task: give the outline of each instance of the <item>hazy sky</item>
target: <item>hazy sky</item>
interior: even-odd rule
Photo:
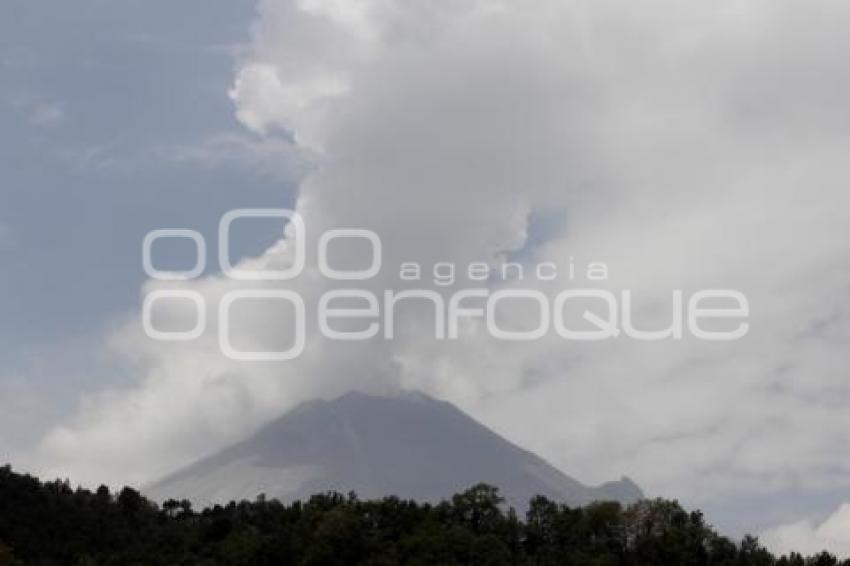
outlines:
[[[773,548],[826,546],[850,553],[849,454],[850,237],[848,175],[850,6],[838,1],[734,0],[684,4],[671,1],[499,1],[279,0],[200,2],[93,2],[68,6],[17,0],[0,7],[0,126],[0,459],[83,482],[145,482],[239,438],[278,413],[306,399],[357,390],[419,389],[457,404],[489,426],[589,484],[627,474],[649,492],[700,506],[727,533],[762,532]],[[145,281],[140,251],[143,235],[154,228],[194,228],[210,243],[208,275],[180,286],[200,293],[212,304],[234,285],[215,272],[215,230],[220,214],[232,208],[294,206],[308,223],[308,250],[326,228],[365,227],[382,236],[386,269],[367,285],[373,291],[400,287],[395,266],[404,261],[500,264],[508,256],[528,263],[605,261],[611,272],[605,288],[630,290],[648,328],[665,324],[673,289],[735,288],[751,301],[751,331],[742,341],[572,344],[551,336],[526,344],[504,344],[471,325],[459,341],[435,341],[428,319],[415,310],[401,321],[398,339],[360,344],[330,343],[311,330],[304,357],[281,364],[239,364],[220,355],[213,329],[192,343],[154,344],[141,332],[141,294],[163,285]],[[250,266],[289,259],[291,238],[275,243],[275,226],[259,223],[235,234],[236,253]],[[274,312],[258,309],[240,339],[287,338],[288,326]],[[317,277],[313,257],[304,276],[288,285],[313,304],[332,284]],[[558,279],[522,283],[549,295],[580,282]],[[182,253],[167,250],[159,262],[181,266]],[[518,282],[491,281],[490,289],[516,287]]]

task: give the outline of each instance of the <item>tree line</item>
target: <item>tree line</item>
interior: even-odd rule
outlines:
[[[127,486],[115,494],[103,485],[95,491],[71,487],[67,481],[44,481],[0,467],[0,566],[119,566],[140,565],[351,566],[431,565],[642,566],[850,566],[850,560],[841,562],[827,553],[805,558],[797,553],[776,558],[749,535],[737,543],[716,533],[699,511],[687,511],[673,500],[645,500],[625,507],[615,502],[600,502],[581,507],[570,507],[540,496],[532,499],[524,519],[505,506],[496,488],[482,483],[435,505],[391,497],[370,501],[361,500],[354,494],[327,493],[315,495],[308,500],[285,504],[260,496],[254,501],[233,502],[196,511],[188,501],[169,500],[158,506]]]

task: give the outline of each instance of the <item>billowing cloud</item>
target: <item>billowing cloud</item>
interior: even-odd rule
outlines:
[[[763,544],[775,553],[780,554],[786,554],[793,551],[808,555],[813,555],[822,551],[826,550],[842,558],[850,557],[850,504],[844,503],[835,512],[822,522],[818,524],[810,520],[805,520],[777,527],[766,532],[760,537]]]
[[[452,400],[509,437],[537,451],[582,480],[597,481],[627,472],[649,491],[700,503],[750,493],[778,493],[791,487],[822,489],[850,486],[850,461],[835,448],[848,442],[846,354],[850,330],[850,228],[847,222],[846,148],[850,116],[846,102],[850,71],[838,55],[850,48],[845,31],[850,7],[824,1],[818,6],[765,0],[723,1],[686,8],[674,2],[511,2],[464,0],[449,3],[380,1],[262,0],[250,47],[239,65],[230,93],[241,123],[261,137],[291,139],[320,157],[301,187],[296,207],[308,226],[307,250],[315,250],[318,234],[333,227],[368,227],[382,237],[384,270],[365,287],[375,293],[415,285],[398,279],[402,262],[498,265],[508,257],[560,265],[559,279],[488,282],[488,288],[532,287],[553,296],[560,288],[591,285],[582,273],[588,261],[606,262],[611,275],[603,285],[615,291],[632,289],[642,325],[653,329],[669,321],[672,289],[735,288],[748,295],[752,314],[750,335],[734,344],[693,341],[569,343],[554,335],[529,343],[502,343],[471,323],[458,341],[434,341],[432,322],[419,310],[408,313],[395,340],[345,344],[324,340],[310,327],[307,351],[296,361],[278,364],[237,363],[221,357],[213,332],[190,344],[153,344],[141,334],[136,316],[112,341],[116,353],[138,363],[138,386],[87,400],[79,416],[47,436],[38,458],[54,469],[72,470],[80,479],[148,479],[229,442],[300,400],[360,389],[415,388]],[[287,318],[258,308],[236,339],[249,343],[291,339]],[[319,278],[312,256],[305,275],[287,284],[313,309],[321,293],[339,285]],[[216,276],[185,284],[205,296],[214,322],[216,301],[236,284]],[[292,239],[284,239],[250,264],[291,262]],[[342,250],[354,262],[364,259],[354,247]],[[447,293],[446,289],[429,280],[414,284]],[[544,216],[550,227],[543,236],[534,229]]]

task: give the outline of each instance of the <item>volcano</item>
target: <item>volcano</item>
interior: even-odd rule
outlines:
[[[331,401],[312,401],[296,407],[249,438],[164,478],[144,490],[153,500],[188,499],[198,506],[255,498],[260,494],[286,502],[307,498],[313,494],[332,490],[344,493],[353,491],[366,500],[390,495],[435,503],[480,482],[497,486],[508,504],[522,513],[531,497],[538,494],[576,507],[597,500],[615,500],[627,504],[643,497],[642,492],[628,477],[591,488],[570,477],[536,455],[504,439],[451,404],[420,393],[406,392],[391,396],[375,396],[353,392]]]

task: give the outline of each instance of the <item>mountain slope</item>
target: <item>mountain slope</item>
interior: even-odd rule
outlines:
[[[332,401],[315,401],[301,405],[259,431],[256,435],[157,482],[145,491],[152,499],[187,498],[197,505],[226,502],[232,499],[254,499],[260,492],[287,502],[327,490],[354,491],[363,498],[376,498],[391,494],[423,501],[437,501],[479,482],[496,485],[512,506],[522,511],[533,494],[541,494],[576,506],[603,498],[629,502],[643,497],[638,487],[626,478],[596,488],[584,486],[533,454],[503,439],[452,405],[418,393],[405,393],[391,397],[378,397],[357,393],[351,393]]]

